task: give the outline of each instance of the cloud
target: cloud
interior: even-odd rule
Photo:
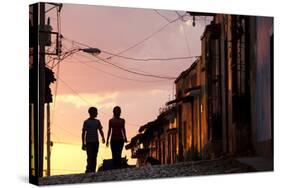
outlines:
[[[92,106],[95,106],[100,109],[101,108],[111,108],[115,106],[116,102],[116,97],[117,97],[119,93],[117,92],[113,92],[115,93],[94,94],[84,93],[78,95],[80,96],[69,94],[65,94],[57,95],[56,100],[56,102],[60,102],[74,105],[77,108]]]

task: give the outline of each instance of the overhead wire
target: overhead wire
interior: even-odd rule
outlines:
[[[57,5],[54,5],[54,6],[45,11],[45,14],[52,10],[53,9],[57,7]]]
[[[56,127],[64,131],[64,132],[68,133],[68,135],[72,136],[74,138],[79,138],[80,136],[81,135],[77,135],[60,126],[58,124]]]
[[[55,83],[55,87],[54,96],[52,112],[53,116],[52,117],[52,122],[54,122],[55,111],[56,105],[57,94],[59,82],[58,78]],[[59,76],[60,72],[59,73],[60,67],[60,63],[57,67],[57,72],[55,74]]]
[[[150,84],[157,83],[165,81],[166,80],[142,80],[130,78],[117,75],[113,74],[110,72],[105,71],[92,65],[84,63],[79,60],[75,57],[73,56],[72,58],[76,60],[76,62],[83,65],[84,66],[86,66],[93,70],[102,72],[103,73],[111,76],[117,78],[125,80],[133,81],[135,82],[148,83]]]
[[[74,93],[77,97],[88,105],[91,106],[92,104],[87,100],[83,97],[74,89],[67,83],[59,77],[56,75],[59,80]],[[112,117],[112,115],[106,113],[100,110],[99,111],[100,113],[108,117]],[[138,125],[133,123],[129,122],[127,124],[133,125],[136,126]]]
[[[111,66],[111,65],[103,61],[98,60],[97,62],[97,58],[94,57],[96,56],[90,56],[85,54],[79,53],[74,54],[76,55],[80,55],[78,56],[84,57],[92,61],[88,61],[94,63],[95,63],[95,62],[100,64],[104,66]],[[135,71],[146,74],[152,74],[151,72],[143,71],[145,70],[138,69],[131,67],[127,67],[126,65],[126,69],[134,70]],[[124,65],[122,63],[118,62],[115,61],[114,64],[118,64],[120,67],[124,67]],[[166,76],[168,75],[159,74],[158,75],[162,76]],[[112,68],[116,68],[117,70],[121,70],[115,67]],[[123,71],[122,69],[121,71]]]
[[[101,52],[106,54],[111,55],[110,57],[106,57],[105,59],[110,60],[113,56],[116,57],[117,57],[130,60],[139,61],[170,61],[175,60],[190,59],[199,57],[199,55],[193,56],[182,56],[178,57],[162,58],[137,58],[125,56],[116,54],[105,50],[101,50]],[[92,48],[94,47],[90,46],[86,45],[88,46],[87,47]],[[80,42],[79,44],[81,44]],[[83,46],[85,46],[84,44]]]
[[[150,38],[164,29],[170,24],[176,21],[184,16],[185,15],[183,15],[175,19],[164,25],[160,28],[146,37],[142,40],[116,54],[108,54],[112,56],[108,58],[111,58],[117,56],[125,52],[130,50],[130,49],[134,48],[144,42],[150,39]],[[145,74],[127,69],[123,67],[116,65],[102,58],[95,56],[99,60],[111,65],[124,71],[134,74],[151,77],[157,78],[170,79],[176,79],[173,77],[166,77],[149,74]],[[89,104],[87,100],[86,100],[82,97],[65,82],[61,80],[62,79],[58,77],[64,84],[68,86],[68,88],[72,90],[79,98],[88,104]],[[84,46],[91,47],[88,45],[86,45],[76,41],[73,41],[76,43]],[[133,58],[139,60],[149,61],[149,59],[143,59]],[[165,60],[160,58],[156,59],[151,58],[151,60]],[[172,59],[170,58],[166,59],[168,60]],[[193,57],[189,57],[187,58],[192,58]],[[67,56],[64,58],[65,59]],[[123,58],[125,57],[124,55]],[[127,58],[129,58],[128,56]],[[186,58],[188,57],[184,57]]]
[[[59,143],[61,141],[59,137],[60,136],[56,136],[58,135],[54,132],[51,132],[51,135],[55,137],[58,141]],[[57,141],[52,139],[52,142],[57,142]]]
[[[97,58],[94,57],[96,56],[91,56],[83,54],[78,52],[79,53],[75,53],[75,55],[80,55],[78,56],[84,57],[92,61],[88,61],[94,63],[95,63],[95,62],[100,64],[104,66],[108,66],[110,64],[108,64],[103,61],[98,60],[97,62]],[[152,73],[141,70],[137,70],[131,67],[126,69],[134,70],[145,74],[152,74]],[[121,63],[115,62],[113,63],[118,64],[119,64]],[[121,65],[123,66],[119,65],[120,67],[124,67],[123,65]],[[77,48],[80,48],[80,46],[77,46]],[[66,49],[68,48],[64,47],[62,48]],[[163,76],[168,76],[166,75],[160,75]],[[116,68],[115,66],[114,68]]]
[[[141,61],[170,61],[175,60],[190,59],[200,57],[198,56],[187,56],[179,57],[163,58],[136,58],[124,56],[120,55],[105,51],[106,50],[101,50],[102,52],[113,56],[122,58],[130,60]]]
[[[55,109],[56,105],[56,100],[58,88],[59,80],[56,80],[55,85],[54,99],[53,104],[52,114],[53,114],[52,118],[52,122],[54,122]],[[57,14],[57,29],[60,37],[61,29],[60,13],[60,11],[59,7],[55,5]],[[60,76],[59,75],[60,68],[60,64],[58,64],[57,69],[56,75]],[[52,65],[52,67],[54,67],[54,63],[55,59],[54,58]],[[61,57],[57,58],[60,59],[60,58]]]
[[[146,74],[134,71],[128,69],[115,64],[108,61],[100,57],[96,56],[95,56],[96,58],[102,60],[100,61],[104,61],[104,62],[109,64],[121,70],[134,74],[143,76],[156,78],[165,79],[172,80],[176,79],[176,77],[160,76],[161,75]]]
[[[165,17],[155,10],[156,13],[160,16],[164,18],[168,23],[139,42],[127,48],[116,54],[102,50],[102,52],[112,56],[105,59],[95,56],[98,60],[102,61],[124,71],[134,74],[151,77],[157,78],[172,79],[176,79],[173,77],[160,77],[153,75],[148,74],[144,74],[124,68],[120,66],[114,64],[106,60],[106,59],[110,59],[114,57],[117,57],[131,60],[140,61],[166,61],[183,59],[187,59],[199,57],[200,56],[188,56],[184,57],[164,58],[138,58],[128,57],[120,55],[120,54],[124,53],[148,40],[154,35],[161,31],[169,25],[183,16],[179,16],[176,20],[170,21]],[[70,89],[82,100],[87,104],[91,104],[89,102],[79,95],[79,93],[74,90],[65,82],[59,77],[57,78],[64,83]],[[100,70],[99,71],[103,72],[110,75],[121,78],[120,76],[114,75],[105,71]],[[84,64],[80,62],[79,63],[97,70],[99,70],[95,67],[93,67],[87,64]],[[79,42],[75,41],[75,43],[85,46],[85,45]],[[58,70],[57,74],[59,75],[59,63],[58,66]],[[62,59],[69,57],[67,56]],[[111,115],[106,114],[106,115],[111,116]],[[54,170],[58,170],[56,169],[51,169]],[[90,47],[92,46],[88,46],[86,47]],[[129,78],[124,78],[127,79]]]
[[[58,60],[59,61],[55,64],[54,65],[55,59],[51,59],[53,60],[49,61],[53,63],[51,67],[53,68],[58,65],[57,70],[57,79],[58,77],[55,87],[55,94],[53,110],[53,114],[54,114],[54,110],[56,105],[56,99],[58,87],[58,80],[62,81],[65,85],[75,93],[80,99],[89,104],[90,103],[78,94],[80,93],[77,92],[72,88],[65,82],[59,77],[60,64],[58,63],[61,61],[74,53],[74,51],[71,52],[73,53],[70,53],[64,54],[63,58]],[[78,137],[78,136],[60,126],[55,126],[57,127],[71,135],[76,138]],[[60,17],[57,21],[57,27],[59,34],[61,30],[60,21]],[[54,141],[52,142],[59,143],[68,144],[72,144],[74,143],[70,143],[58,141]],[[51,169],[54,170],[70,171],[74,171],[73,170],[61,169]],[[102,112],[100,112],[108,116],[112,116]],[[54,7],[48,10],[47,12],[56,7],[54,5]],[[57,14],[58,18],[60,16],[59,13]],[[91,65],[84,64],[89,67]],[[143,80],[139,80],[137,81],[141,81]],[[108,72],[105,73],[109,74]],[[56,137],[60,140],[57,136]],[[114,75],[115,77],[117,76],[115,75]],[[127,79],[129,78],[124,78]],[[101,71],[100,69],[99,71]],[[103,72],[105,72],[104,70]],[[111,75],[113,75],[112,73]]]
[[[170,20],[159,12],[158,10],[154,9],[153,9],[156,14],[157,14],[168,22],[170,23]]]
[[[53,114],[52,119],[52,123],[54,123],[54,119],[56,106],[57,90],[58,90],[59,80],[57,79],[55,83],[54,100],[53,99],[52,114]],[[50,8],[47,12],[53,9],[54,8],[56,8],[57,16],[57,30],[60,37],[61,29],[60,12],[59,7],[57,6],[53,6],[55,7]],[[49,67],[53,69],[55,65],[59,65],[57,67],[56,73],[54,73],[58,76],[59,76],[60,64],[58,63],[54,65],[56,59],[59,61],[57,62],[60,62],[60,58],[57,59],[58,58],[51,58],[49,62],[47,64],[52,63],[52,66],[48,65]],[[63,130],[69,134],[75,137],[77,137],[72,133],[63,128],[58,125],[55,127],[57,127]],[[53,133],[51,134],[55,136],[55,133]]]
[[[110,60],[112,56],[117,57],[130,60],[139,61],[170,61],[175,60],[190,59],[199,57],[199,55],[193,56],[186,56],[178,57],[162,58],[138,58],[130,57],[122,55],[121,55],[104,50],[101,50],[101,52],[106,54],[111,55],[111,57],[104,58]],[[93,46],[87,45],[80,42],[74,41],[73,42],[86,47],[93,48]]]
[[[129,73],[141,76],[150,77],[161,79],[163,79],[172,80],[176,78],[177,77],[173,77],[164,75],[157,75],[150,73],[146,73],[139,71],[135,71],[130,69],[123,66],[117,65],[115,62],[115,64],[102,58],[98,56],[92,56],[95,57],[97,59],[98,59],[116,68]],[[64,57],[63,59],[65,59]]]
[[[189,53],[188,55],[191,55],[191,50],[188,38],[187,37],[186,30],[182,23],[181,23],[183,30],[183,31],[185,42],[186,45]],[[201,56],[196,56],[199,57]]]
[[[206,18],[209,16],[194,16],[196,17],[195,20],[196,21],[206,21],[204,20],[212,21],[213,19],[212,18],[208,19]],[[192,15],[188,15],[187,12],[183,15],[181,15],[178,11],[174,11],[178,16],[182,17],[182,22],[183,21],[186,21],[183,19],[184,17],[188,17],[192,18],[193,16]]]
[[[156,34],[160,32],[166,28],[166,27],[172,23],[176,22],[179,18],[180,20],[180,17],[177,18],[164,25],[160,28],[146,37],[142,40],[135,44],[125,49],[118,53],[118,55],[119,55],[132,49],[132,48],[136,48],[134,47],[138,46],[144,42],[148,40]]]
[[[179,26],[181,27],[184,38],[186,48],[188,52],[189,57],[191,55],[191,51],[189,43],[186,32],[185,28],[182,22],[178,22]],[[200,57],[201,56],[196,56],[196,58]],[[175,12],[179,14],[177,11]]]
[[[119,55],[128,51],[138,46],[144,42],[148,40],[156,34],[160,32],[166,28],[166,27],[172,23],[173,23],[179,19],[180,19],[185,15],[181,15],[183,16],[177,18],[173,20],[168,23],[165,24],[161,27],[144,38],[140,41],[121,51],[116,54]],[[86,47],[92,47],[88,45],[86,45],[81,43],[74,40],[71,40],[77,43],[78,44],[80,43],[82,45]],[[113,55],[109,57],[106,59],[116,57]],[[63,38],[70,40],[64,36]]]
[[[179,13],[177,12],[179,11],[175,11],[175,13],[179,16],[177,17],[181,17],[183,16]],[[185,13],[185,15],[186,15],[186,14]]]
[[[79,49],[73,49],[73,50],[66,52],[65,53],[62,58],[59,58],[56,64],[52,64],[54,65],[51,67],[53,69],[55,67],[62,61],[68,57],[79,51]]]

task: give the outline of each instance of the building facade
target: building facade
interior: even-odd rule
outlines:
[[[206,96],[204,96],[204,84],[205,80],[204,75],[202,72],[201,58],[198,58],[189,68],[181,73],[179,77],[175,80],[176,90],[176,99],[167,103],[168,105],[175,104],[177,109],[177,123],[178,127],[179,151],[179,161],[195,159],[201,159],[206,157],[206,152],[205,148],[207,135],[207,129],[205,116],[206,100]]]
[[[219,14],[214,16],[214,21],[206,27],[204,34],[202,36],[202,62],[206,68],[206,75],[207,107],[207,118],[209,130],[209,138],[212,144],[213,152],[215,156],[224,155],[241,155],[249,153],[265,156],[272,156],[273,135],[272,112],[273,102],[272,89],[273,46],[273,19],[268,17],[261,17],[234,15],[225,15]]]
[[[178,141],[177,134],[176,115],[176,111],[175,107],[170,107],[162,110],[158,117],[153,121],[147,123],[139,128],[139,134],[132,138],[129,144],[125,146],[126,149],[130,149],[132,153],[132,158],[137,158],[137,166],[147,165],[148,163],[153,164],[172,164],[177,161]]]
[[[186,160],[212,159],[223,156],[244,156],[255,155],[272,159],[273,155],[273,34],[273,17],[262,17],[238,15],[214,14],[203,15],[212,16],[213,20],[205,29],[201,37],[201,56],[186,70],[181,73],[175,81],[176,95],[174,100],[167,102],[167,106],[174,106],[174,117],[170,116],[171,111],[160,114],[156,120],[143,126],[141,131],[145,130],[143,134],[149,133],[150,137],[143,137],[144,148],[147,152],[146,158],[150,157],[159,160],[161,164],[168,164]],[[199,13],[191,13],[192,16],[203,16]],[[171,122],[175,123],[171,127]]]

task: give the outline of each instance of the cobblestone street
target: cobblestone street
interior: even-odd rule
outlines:
[[[136,168],[130,168],[99,172],[95,174],[91,173],[87,174],[82,174],[64,175],[41,178],[38,185],[52,185],[59,184],[82,183],[112,181],[131,180],[144,179],[161,178],[176,177],[191,176],[206,175],[221,174],[236,173],[251,172],[256,171],[253,167],[243,164],[234,159],[220,159],[218,160],[206,161],[188,162],[184,162],[171,165],[158,165],[146,167]]]

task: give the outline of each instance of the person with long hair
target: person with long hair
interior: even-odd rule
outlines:
[[[107,137],[106,145],[108,148],[109,142],[109,137],[110,139],[110,146],[112,154],[113,161],[116,168],[120,168],[122,164],[121,163],[121,159],[122,151],[124,144],[124,142],[127,142],[126,132],[125,125],[125,120],[122,118],[120,118],[121,114],[121,109],[119,106],[115,106],[113,110],[113,118],[109,120],[109,127]]]

